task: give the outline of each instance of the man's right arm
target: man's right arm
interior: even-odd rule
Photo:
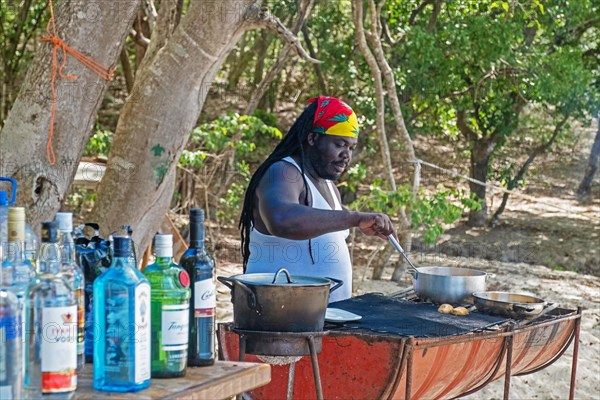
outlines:
[[[362,232],[370,236],[378,236],[384,239],[390,234],[396,235],[393,225],[388,216],[384,214],[339,210],[326,210],[316,209],[300,203],[300,199],[305,189],[301,174],[295,167],[285,162],[279,162],[272,165],[262,179],[257,189],[258,206],[261,219],[270,234],[277,236],[295,240],[303,240],[313,238],[330,232],[339,231],[358,226]]]

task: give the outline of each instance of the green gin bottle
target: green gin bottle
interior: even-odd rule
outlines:
[[[156,261],[144,269],[143,273],[151,283],[151,378],[165,378],[180,377],[185,375],[188,355],[189,325],[190,278],[186,271],[173,262],[173,240],[171,234],[156,234],[154,240]]]

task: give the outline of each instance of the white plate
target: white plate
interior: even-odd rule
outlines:
[[[335,308],[327,308],[326,310],[325,321],[338,323],[343,322],[347,322],[361,320],[362,316],[341,309]]]

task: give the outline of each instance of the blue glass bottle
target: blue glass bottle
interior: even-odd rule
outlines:
[[[85,362],[84,355],[84,337],[85,315],[84,287],[85,283],[83,273],[76,261],[75,244],[72,233],[72,213],[68,212],[60,212],[56,214],[55,220],[61,233],[59,244],[62,256],[61,273],[71,287],[74,292],[77,304],[77,361],[78,369],[80,372]]]
[[[215,356],[215,317],[216,299],[215,262],[204,246],[204,210],[193,207],[190,211],[190,246],[181,258],[180,264],[190,276],[192,292],[190,303],[190,320],[188,356],[188,366],[205,366],[214,364]]]
[[[38,272],[27,288],[25,298],[26,320],[25,335],[26,339],[25,350],[25,386],[27,398],[39,398],[43,395],[57,394],[61,399],[77,388],[77,338],[77,306],[73,291],[60,273],[61,257],[58,243],[59,239],[58,224],[54,222],[43,222],[42,227],[42,242],[38,263]]]
[[[156,234],[154,240],[154,246],[156,259],[154,263],[146,267],[143,272],[150,282],[151,288],[151,314],[152,378],[170,378],[184,376],[186,372],[188,343],[189,339],[189,318],[190,278],[185,270],[173,262],[173,240],[171,234]]]
[[[137,270],[133,250],[133,244],[130,237],[122,236],[115,236],[113,258],[110,268],[97,278],[94,283],[94,323],[95,329],[93,362],[94,366],[94,389],[103,391],[120,392],[135,392],[146,388],[150,385],[151,371],[151,350],[150,346],[151,334],[151,302],[149,281]]]

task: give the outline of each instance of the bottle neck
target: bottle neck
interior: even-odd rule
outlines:
[[[52,243],[42,242],[40,249],[40,256],[38,264],[38,268],[40,273],[48,273],[55,274],[59,273],[62,262],[61,253],[60,247],[58,243]]]
[[[10,241],[3,244],[3,250],[5,255],[4,256],[6,260],[14,263],[25,262],[25,242],[14,242]]]
[[[120,254],[118,255],[114,254],[112,262],[110,268],[123,268],[121,269],[129,268],[136,269],[136,266],[135,261],[132,255],[129,255],[125,256]]]
[[[204,248],[205,234],[204,220],[190,220],[190,247],[195,248]]]
[[[71,232],[67,231],[61,231],[60,248],[61,248],[62,260],[64,262],[76,262],[75,243]]]

